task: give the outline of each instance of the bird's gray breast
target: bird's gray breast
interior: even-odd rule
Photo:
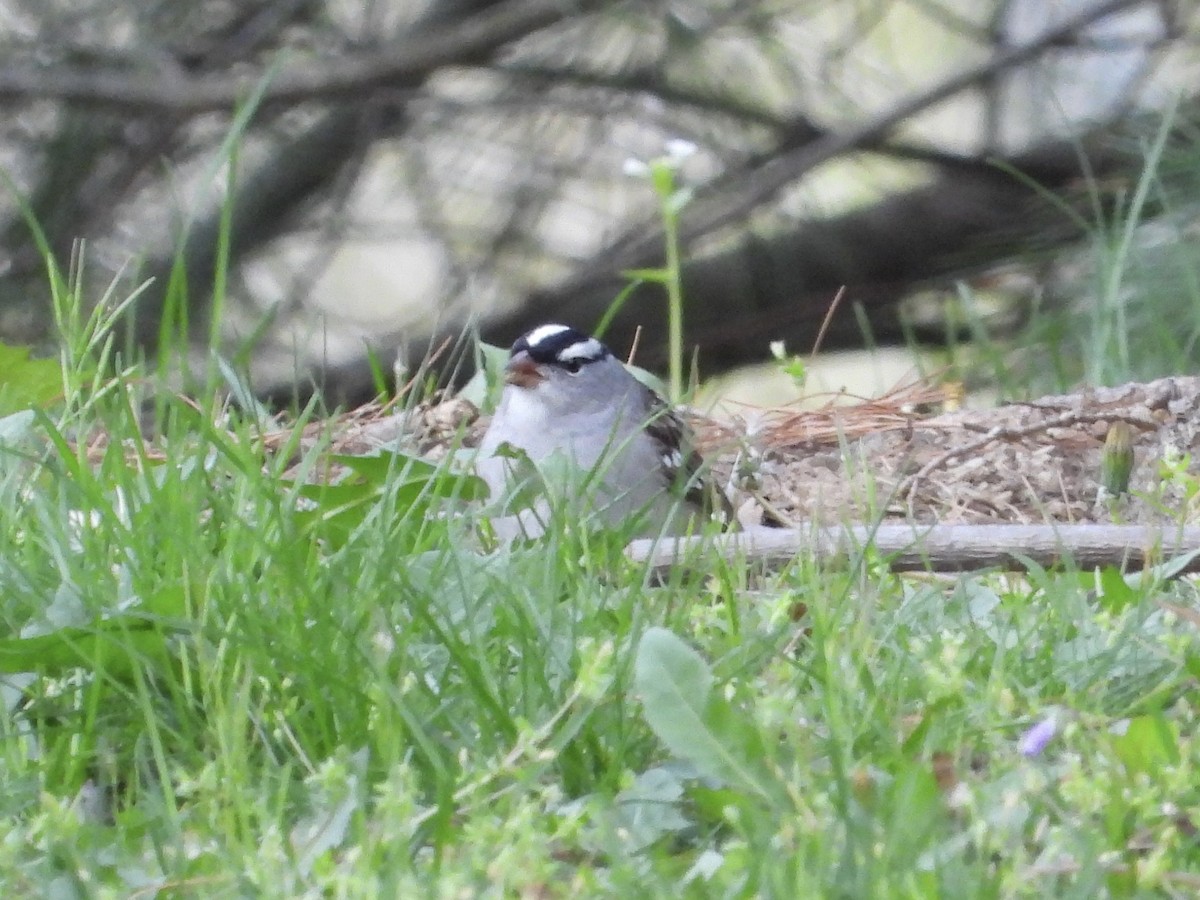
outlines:
[[[525,453],[546,478],[554,480],[564,492],[574,486],[595,496],[597,505],[607,508],[614,519],[641,505],[665,487],[658,451],[642,430],[644,412],[636,407],[637,394],[630,394],[619,402],[594,408],[585,405],[548,416],[546,405],[524,391],[507,391],[481,443],[476,469],[496,494],[507,490],[520,466],[513,460],[498,453],[506,443]]]

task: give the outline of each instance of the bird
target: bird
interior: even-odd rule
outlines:
[[[631,522],[638,535],[678,534],[697,529],[708,518],[733,519],[728,500],[712,483],[691,440],[691,432],[684,420],[661,396],[638,380],[601,341],[566,325],[550,323],[533,328],[513,343],[503,375],[504,383],[498,406],[479,444],[475,468],[495,497],[508,504],[492,522],[497,536],[504,540],[541,535],[550,519],[549,495],[536,496],[537,489],[559,487],[570,506],[572,520],[594,517],[603,525],[625,527]],[[534,498],[523,489],[536,484]],[[531,480],[531,463],[539,478]]]

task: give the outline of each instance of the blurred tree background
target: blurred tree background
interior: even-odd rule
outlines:
[[[836,292],[847,287],[824,347],[945,338],[948,303],[967,304],[987,327],[1014,333],[1030,326],[1032,310],[1061,310],[1102,327],[1095,310],[1115,302],[1126,317],[1134,295],[1170,296],[1194,311],[1179,319],[1156,309],[1143,326],[1149,342],[1170,331],[1178,365],[1195,350],[1200,308],[1200,153],[1200,11],[1186,0],[648,0],[445,0],[441,2],[306,0],[8,0],[0,6],[0,167],[13,188],[0,196],[0,331],[8,341],[45,342],[52,326],[45,266],[19,206],[26,202],[59,259],[79,259],[95,297],[115,282],[118,297],[147,282],[130,329],[129,344],[153,354],[161,340],[163,309],[185,310],[185,327],[203,347],[215,301],[223,305],[223,351],[248,366],[257,390],[280,401],[318,386],[337,402],[373,394],[367,347],[413,360],[472,320],[499,343],[549,318],[590,328],[627,283],[621,271],[662,262],[654,192],[624,171],[626,160],[656,157],[676,137],[697,145],[681,174],[696,194],[683,216],[688,341],[699,345],[705,374],[765,357],[768,340],[809,348]],[[639,360],[659,364],[664,313],[658,286],[636,289],[612,324],[611,343],[627,347],[638,324],[647,327]],[[1072,328],[1045,336],[1062,376],[1106,377],[1071,363]]]

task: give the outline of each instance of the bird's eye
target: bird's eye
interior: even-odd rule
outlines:
[[[562,367],[571,374],[577,374],[581,371],[583,364],[581,360],[568,360],[562,362]]]

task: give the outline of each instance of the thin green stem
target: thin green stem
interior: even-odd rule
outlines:
[[[683,306],[677,215],[666,208],[664,217],[666,238],[666,284],[668,299],[669,379],[670,401],[678,404],[683,398],[683,332],[682,328]]]

